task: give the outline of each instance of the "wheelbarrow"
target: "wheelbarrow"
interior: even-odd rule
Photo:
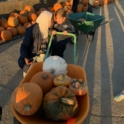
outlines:
[[[83,96],[76,96],[78,101],[79,107],[79,111],[76,117],[71,119],[67,121],[61,122],[57,122],[48,120],[36,114],[29,116],[24,116],[19,114],[14,108],[12,104],[11,105],[11,109],[13,114],[15,118],[14,119],[14,124],[82,124],[86,118],[88,114],[90,106],[89,97],[89,92]],[[83,81],[87,83],[86,73],[85,72],[83,68],[77,65],[76,64],[76,36],[73,34],[69,33],[66,35],[73,36],[74,38],[74,64],[68,64],[67,67],[68,73],[66,74],[72,78],[82,79]],[[23,78],[20,84],[22,84],[26,82],[30,82],[31,77],[35,74],[41,71],[42,71],[43,62],[38,62],[34,64],[29,68],[29,69],[26,76]],[[49,42],[47,51],[44,59],[46,59],[49,53],[50,48],[52,41],[53,35],[51,35],[50,42]],[[64,33],[57,32],[57,34],[63,35],[62,34]]]
[[[76,30],[76,31],[79,36],[78,31],[81,31],[81,35],[83,33],[87,35],[87,39],[93,41],[94,39],[96,29],[101,26],[109,22],[110,21],[112,20],[105,21],[104,23],[100,23],[106,18],[103,16],[88,12],[81,12],[79,13],[72,13],[67,15],[67,17],[70,21]],[[80,20],[80,19],[84,19],[85,20]],[[91,38],[92,36],[92,40]]]

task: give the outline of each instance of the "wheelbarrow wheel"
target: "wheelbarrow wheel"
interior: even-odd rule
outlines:
[[[14,124],[21,124],[14,116],[13,123]]]

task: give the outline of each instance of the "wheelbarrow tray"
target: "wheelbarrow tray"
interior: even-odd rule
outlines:
[[[88,12],[79,12],[81,13],[76,13],[68,14],[67,17],[70,21],[76,30],[82,31],[83,33],[87,34],[99,27],[101,23],[105,17],[103,16]],[[79,21],[81,20],[78,20],[82,18],[86,20],[87,21]]]
[[[57,122],[48,120],[40,116],[35,114],[31,116],[23,116],[21,115],[17,112],[16,111],[13,107],[11,103],[11,108],[14,115],[17,120],[22,124],[81,124],[86,118],[88,114],[90,106],[89,103],[89,93],[85,94],[87,95],[82,96],[78,96],[77,98],[79,106],[79,111],[76,117],[76,118],[71,119],[67,121],[61,122]],[[72,78],[82,79],[87,83],[86,75],[85,72],[82,67],[81,67],[77,65],[72,64],[68,64],[68,71],[67,75],[71,77]],[[42,69],[43,62],[38,62],[31,66],[27,74],[23,79],[20,84],[22,84],[26,82],[30,82],[31,77],[35,74],[43,70]],[[76,77],[75,75],[76,73]]]

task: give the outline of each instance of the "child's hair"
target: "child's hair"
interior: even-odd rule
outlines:
[[[66,17],[67,13],[67,11],[63,8],[58,9],[55,13],[55,18],[57,15],[61,15],[62,17]]]

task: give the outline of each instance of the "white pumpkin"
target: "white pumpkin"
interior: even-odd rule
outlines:
[[[66,61],[62,58],[58,56],[51,56],[46,59],[45,60],[43,64],[43,71],[49,72],[53,74],[55,76],[62,74],[67,74],[67,65]]]

